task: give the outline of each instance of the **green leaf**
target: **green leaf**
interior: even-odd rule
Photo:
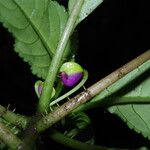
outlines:
[[[122,105],[114,106],[110,107],[109,110],[110,112],[119,116],[123,121],[127,123],[127,124],[130,128],[135,130],[137,132],[142,134],[142,135],[150,140],[150,114],[149,116],[150,112],[150,104],[125,104],[127,105]]]
[[[150,59],[143,64],[137,68],[132,71],[128,74],[119,80],[102,92],[97,95],[89,102],[85,104],[84,104],[75,110],[76,111],[81,111],[87,109],[94,108],[92,107],[97,107],[102,105],[106,106],[113,104],[116,98],[114,96],[115,93],[120,90],[126,86],[127,88],[128,89],[132,90],[130,86],[130,88],[127,86],[134,80],[139,77],[145,72],[150,69]],[[150,102],[150,101],[149,97],[143,95],[142,100],[139,101],[141,102]],[[148,84],[144,91],[149,93],[149,88],[146,88],[150,86],[148,82],[146,82],[145,85]],[[131,100],[130,102],[134,101],[133,102],[137,101],[137,97],[138,97],[139,100],[140,98],[139,94],[136,98],[132,99]],[[137,93],[138,88],[133,92],[136,93]],[[141,94],[145,94],[147,93],[143,93]],[[121,101],[122,100],[118,101],[121,102]],[[143,85],[138,85],[141,86]],[[117,95],[116,96],[117,98]]]
[[[84,0],[84,3],[81,10],[78,21],[77,20],[77,25],[79,23],[84,19],[98,7],[103,1],[104,0]],[[74,5],[76,1],[77,0],[69,0],[69,5],[68,3],[69,11],[70,12],[71,12]]]
[[[4,26],[8,28],[8,30],[12,33],[15,38],[15,51],[18,52],[20,57],[21,57],[27,62],[31,65],[32,72],[38,76],[44,78],[46,77],[49,66],[51,62],[52,57],[55,52],[58,42],[67,22],[68,15],[64,7],[60,6],[57,2],[49,0],[0,0],[0,22],[2,22]],[[70,51],[71,47],[70,48],[70,43],[66,48],[66,52]]]
[[[111,113],[118,115],[123,121],[125,121],[130,128],[135,130],[137,132],[142,134],[143,136],[148,138],[149,140],[150,138],[150,104],[124,104],[126,105],[119,105],[113,106],[108,109]],[[128,91],[127,88],[116,93],[112,99],[114,101],[115,99],[116,104],[119,103],[132,103],[137,102],[135,103],[141,102],[142,103],[148,102],[150,103],[150,70],[148,70],[147,75],[147,77],[143,80],[136,80],[136,83],[134,84],[129,84],[131,85],[126,87],[128,87]]]

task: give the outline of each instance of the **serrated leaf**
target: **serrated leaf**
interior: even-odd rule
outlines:
[[[84,4],[83,5],[78,19],[77,24],[79,23],[84,19],[98,7],[103,1],[104,0],[84,0]],[[76,1],[77,0],[69,0],[69,5],[68,3],[69,11],[70,12],[71,12],[74,5]]]
[[[117,100],[115,100],[116,98],[111,96],[115,94],[115,93],[125,87],[126,85],[127,89],[129,89],[128,85],[134,80],[140,76],[141,75],[148,70],[149,72],[150,66],[150,60],[148,60],[140,66],[132,71],[128,74],[113,84],[105,90],[97,95],[89,102],[85,104],[84,104],[75,110],[75,111],[79,111],[92,108],[94,107],[98,107],[100,105],[110,105],[114,103],[112,102]],[[147,91],[149,95],[149,91],[150,91],[148,87],[150,87],[149,82],[146,82],[145,85],[147,85],[147,86],[144,91],[145,91],[145,93],[143,93],[143,101],[141,102],[150,102],[150,101],[149,97],[144,96],[144,94],[146,94],[146,91]],[[141,89],[141,85],[140,84],[138,88],[133,91],[129,91],[132,93],[137,93],[137,91]],[[138,98],[141,96],[137,95],[139,96],[136,95],[136,99],[138,96]],[[122,100],[118,101],[121,102],[121,101]],[[133,100],[134,102],[136,101],[134,100]],[[142,82],[141,83],[142,85]],[[144,87],[143,88],[144,90]]]
[[[49,65],[50,65],[52,56],[55,52],[58,42],[63,31],[68,17],[68,15],[64,7],[61,6],[56,2],[49,0],[0,0],[0,20],[3,24],[12,33],[15,38],[15,51],[19,53],[19,57],[20,56],[31,65],[32,72],[38,76],[44,78],[46,77]],[[67,53],[71,48],[69,43],[66,49]]]

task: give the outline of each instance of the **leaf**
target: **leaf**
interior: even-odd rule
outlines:
[[[68,15],[64,7],[61,6],[56,2],[49,0],[0,0],[0,22],[2,22],[4,26],[8,28],[8,30],[12,33],[15,38],[15,51],[18,52],[20,57],[21,57],[27,62],[31,65],[32,73],[37,75],[39,77],[45,78],[54,53],[55,53],[56,48],[61,35],[65,27],[66,22],[68,17]],[[67,53],[71,49],[70,45],[70,43],[66,48]]]
[[[75,110],[76,111],[81,111],[87,109],[94,108],[92,107],[97,107],[103,105],[109,105],[113,104],[116,98],[117,98],[117,94],[115,98],[114,95],[117,91],[118,91],[122,89],[126,86],[126,88],[131,90],[131,86],[130,89],[128,86],[132,81],[136,79],[141,76],[144,72],[148,71],[149,73],[150,65],[150,59],[143,64],[129,73],[125,76],[113,84],[105,90],[97,95],[89,102],[85,104],[84,104]],[[144,103],[145,102],[150,102],[150,101],[149,97],[145,96],[144,94],[148,94],[145,92],[147,91],[149,95],[149,88],[147,87],[150,87],[150,83],[148,82],[144,83],[146,86],[145,90],[143,86],[144,92],[142,98],[143,99],[139,101]],[[137,90],[140,90],[140,87],[143,85],[138,85],[140,86],[135,90],[130,93],[137,93]],[[140,98],[139,94],[138,97],[136,94],[136,100],[135,98],[130,101],[131,102],[132,100],[137,102],[137,97]],[[122,98],[120,101],[118,100],[120,102],[121,102]],[[142,84],[142,82],[140,83]],[[125,103],[125,100],[124,101]]]
[[[109,108],[109,111],[114,114],[118,115],[123,121],[127,123],[127,124],[130,128],[135,130],[137,132],[142,134],[142,135],[150,140],[150,114],[149,116],[150,112],[150,104],[146,105],[148,104],[127,104],[125,105],[113,106]]]
[[[79,23],[84,19],[98,7],[103,1],[104,0],[84,0],[84,3],[81,10],[78,21],[77,20],[77,25]],[[69,0],[69,5],[68,3],[69,11],[71,13],[73,7],[76,1],[77,0]]]
[[[137,132],[142,134],[143,136],[148,138],[149,140],[150,138],[150,104],[124,104],[126,105],[119,105],[113,106],[108,109],[111,113],[118,115],[123,121],[125,121],[130,128],[135,130]],[[148,101],[150,103],[150,72],[147,73],[148,77],[143,81],[140,84],[136,85],[133,89],[134,84],[132,85],[132,91],[128,90],[128,93],[125,89],[125,91],[121,91],[115,94],[115,99],[116,103],[121,101],[126,102],[134,102],[136,99],[136,102],[140,101],[144,103],[146,101]],[[131,87],[128,87],[129,90]],[[112,99],[113,101],[114,99],[114,98]]]

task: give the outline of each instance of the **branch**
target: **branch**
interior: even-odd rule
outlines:
[[[36,124],[42,117],[42,113],[48,110],[51,96],[53,87],[54,86],[54,82],[56,78],[58,71],[62,61],[63,55],[65,51],[65,48],[72,33],[78,16],[80,12],[84,0],[77,0],[75,4],[71,13],[68,20],[63,33],[59,42],[54,56],[51,63],[46,79],[43,86],[42,93],[40,97],[38,105],[37,112],[31,119],[25,131],[24,132],[23,140],[26,146],[27,145],[29,148],[28,149],[31,149],[34,143],[38,136],[38,133],[36,129]],[[25,146],[22,146],[22,150],[25,150],[28,148]]]
[[[18,114],[17,114],[13,112],[8,110],[8,108],[6,108],[1,105],[0,106],[0,117],[3,117],[5,120],[14,125],[21,128],[25,128],[28,122],[29,118],[25,116]]]
[[[45,112],[46,109],[48,109],[50,99],[52,92],[53,87],[55,79],[61,63],[62,61],[63,56],[65,49],[66,46],[71,34],[72,34],[76,21],[81,9],[82,5],[84,1],[85,0],[77,0],[75,4],[70,16],[68,20],[62,36],[58,44],[58,46],[56,50],[55,54],[52,60],[48,73],[46,80],[45,80],[42,92],[42,94],[39,100],[38,111],[41,112]]]
[[[110,148],[96,145],[92,145],[84,143],[81,142],[67,137],[61,133],[56,130],[51,128],[50,130],[50,134],[49,135],[51,139],[61,144],[67,148],[71,148],[80,150],[85,149],[90,150],[94,149],[95,150],[128,150],[126,149]],[[13,115],[13,116],[16,121],[17,122],[13,122],[15,123],[19,122],[19,121],[22,116],[22,122],[23,122],[25,123],[19,125],[23,128],[25,128],[28,122],[29,122],[29,118],[25,116],[19,115],[20,117],[18,121],[18,114],[13,113],[15,112],[9,111],[10,114]],[[1,117],[5,118],[3,119],[9,119],[6,121],[12,120],[9,118],[7,118],[7,114],[6,116],[4,112],[3,115]],[[4,109],[8,111],[6,107],[5,109],[4,107],[0,105],[0,111],[1,113]],[[17,148],[22,148],[22,145],[18,145],[19,147]],[[139,150],[143,149],[141,148],[137,149]],[[0,127],[3,131],[4,129]],[[6,142],[5,144],[7,144],[9,146]],[[3,141],[5,142],[4,139]],[[15,146],[17,147],[17,145]]]
[[[0,123],[0,139],[10,148],[14,150],[21,148],[19,147],[23,145],[23,142],[16,136],[2,123]]]
[[[123,77],[128,73],[135,69],[141,65],[145,62],[150,59],[150,50],[147,51],[138,57],[128,63],[115,71],[101,80],[96,83],[90,87],[85,91],[84,91],[73,98],[69,101],[64,104],[60,107],[55,110],[54,111],[43,118],[37,123],[37,128],[35,129],[39,132],[41,132],[48,128],[67,115],[76,108],[87,101],[100,92],[101,92],[109,86],[111,85],[118,80]],[[1,113],[1,109],[0,110]]]
[[[72,139],[67,137],[63,134],[54,129],[51,128],[49,132],[50,132],[49,135],[51,139],[61,144],[67,148],[71,148],[80,150],[84,149],[91,150],[117,150],[117,148],[109,148],[96,145],[92,145],[81,142],[77,140]],[[26,128],[28,121],[29,123],[29,118],[25,116],[19,115],[19,119],[18,116],[18,114],[13,113],[15,112],[9,111],[9,114],[7,108],[4,107],[0,105],[0,112],[4,111],[2,110],[7,110],[7,113],[2,113],[2,114],[1,118],[2,117],[6,120],[13,124],[14,125],[18,125],[18,122],[20,122],[20,118],[22,120],[20,126],[18,126],[24,129]],[[6,115],[10,114],[12,115],[14,120],[16,121],[14,122],[12,122],[12,119]],[[12,147],[6,143],[4,144],[7,144],[11,149]],[[1,130],[5,130],[4,129],[3,127],[2,129],[0,125]],[[20,145],[20,148],[22,148],[22,145]],[[17,148],[17,144],[19,144],[18,142],[16,145]],[[6,141],[4,140],[3,140],[4,142]],[[123,148],[122,150],[124,150]],[[3,139],[3,136],[2,137]],[[14,142],[13,143],[14,145]]]
[[[96,95],[104,90],[118,80],[141,65],[145,62],[150,59],[150,50],[149,50],[144,53],[131,61],[104,78],[93,85],[86,90],[82,92],[73,98],[69,101],[64,104],[60,107],[55,110],[51,113],[50,113],[39,121],[37,124],[37,130],[41,132],[48,128],[57,122],[79,106],[86,102]]]

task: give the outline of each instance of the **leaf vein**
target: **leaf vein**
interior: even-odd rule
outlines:
[[[50,56],[51,58],[53,54],[50,48],[47,43],[44,39],[42,35],[41,36],[40,32],[36,27],[32,21],[31,18],[30,19],[26,13],[15,0],[12,1],[18,6],[20,10],[25,16],[30,23],[33,28],[33,29],[37,35],[41,38],[41,43],[42,41],[43,45]]]
[[[150,134],[150,129],[146,122],[145,121],[135,109],[133,104],[131,105],[134,112],[144,123],[147,128],[147,129],[149,132]]]

